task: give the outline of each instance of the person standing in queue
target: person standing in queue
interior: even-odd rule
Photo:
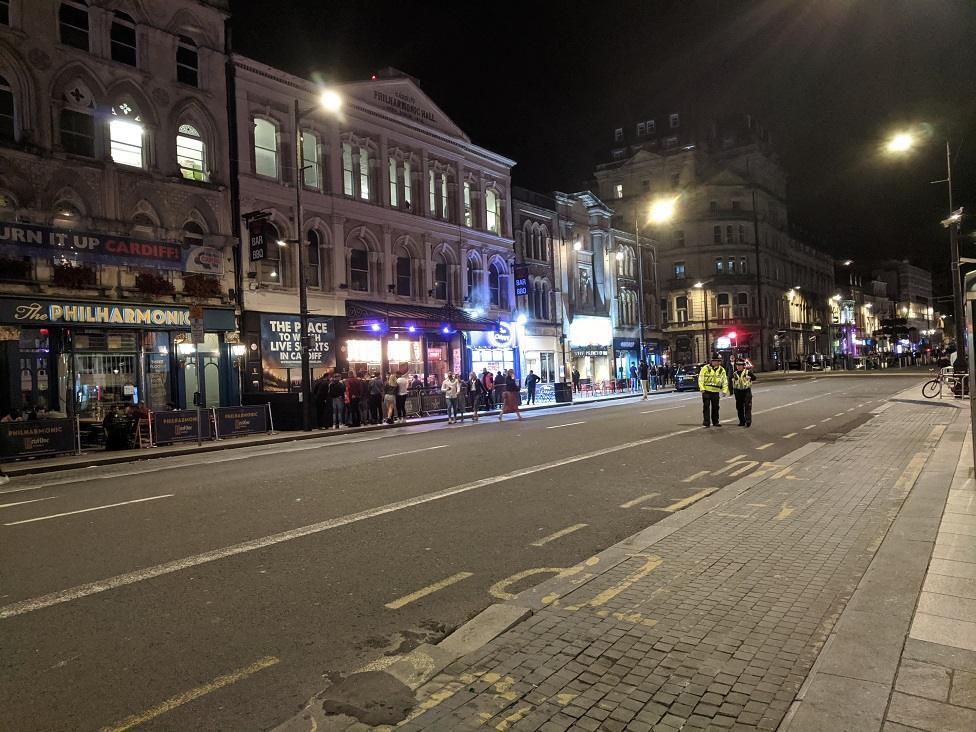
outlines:
[[[721,426],[719,416],[721,394],[729,395],[728,379],[727,374],[721,363],[721,357],[717,354],[712,354],[709,364],[703,366],[698,375],[698,385],[702,395],[703,409],[703,427],[707,428],[711,425],[717,427]]]
[[[519,402],[520,386],[518,380],[515,376],[514,370],[509,369],[505,378],[502,408],[498,418],[501,422],[505,413],[515,413],[520,421],[523,418],[519,410]]]
[[[747,367],[744,360],[736,360],[735,365],[735,370],[732,377],[732,386],[740,426],[751,427],[752,419],[752,404],[753,398],[751,385],[756,379],[754,372]]]
[[[536,386],[539,381],[539,377],[530,369],[529,374],[526,378],[525,384],[527,391],[527,404],[535,404],[535,398]]]
[[[472,419],[477,422],[479,418],[478,412],[480,403],[486,400],[487,391],[483,383],[474,371],[471,371],[465,386],[464,392],[467,404],[472,412]]]

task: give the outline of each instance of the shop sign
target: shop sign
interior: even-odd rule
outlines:
[[[576,316],[570,324],[569,340],[574,344],[605,347],[612,344],[612,326],[609,318],[604,318],[585,316]]]
[[[73,452],[76,448],[76,419],[46,419],[29,421],[0,423],[0,457],[21,457]]]
[[[187,329],[191,326],[188,308],[127,305],[115,303],[95,303],[56,301],[40,301],[13,299],[0,301],[0,320],[28,325],[113,325],[127,327]]]
[[[261,323],[262,364],[265,369],[288,368],[299,368],[301,364],[300,316],[287,314],[277,315],[261,314]],[[330,317],[315,316],[308,319],[308,335],[309,361],[312,367],[333,367],[337,364],[334,349],[335,335],[334,318]]]
[[[470,331],[466,333],[468,344],[471,348],[504,349],[511,349],[515,347],[517,339],[516,330],[512,323],[499,322],[495,331]]]
[[[604,347],[587,346],[589,347],[572,348],[572,356],[576,358],[583,357],[604,357],[608,355],[608,349]]]
[[[158,444],[166,444],[197,439],[198,409],[188,409],[186,410],[152,412],[154,442]],[[211,427],[210,410],[202,410],[203,421],[199,428],[202,439],[213,440]]]
[[[178,242],[147,241],[124,236],[67,230],[35,225],[0,222],[0,243],[9,254],[21,256],[35,256],[64,257],[96,264],[108,264],[216,274],[222,272],[222,256],[220,251],[211,247],[201,246],[186,249]]]
[[[248,227],[249,241],[249,257],[251,262],[258,261],[265,259],[267,255],[268,246],[274,243],[270,241],[272,231],[271,227],[265,219],[252,220]]]
[[[513,267],[515,293],[516,297],[523,296],[527,296],[528,292],[528,265],[520,264]]]
[[[638,350],[638,341],[631,339],[615,338],[613,344],[614,350],[619,351]]]
[[[255,406],[221,407],[214,409],[217,432],[218,438],[268,432],[268,405],[253,405]]]

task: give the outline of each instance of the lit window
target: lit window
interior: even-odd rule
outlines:
[[[65,45],[89,52],[89,18],[87,4],[82,0],[66,0],[59,6],[59,30],[61,43]]]
[[[111,59],[115,61],[132,66],[137,66],[137,40],[134,20],[127,14],[116,11],[113,17],[110,33]]]
[[[180,36],[176,54],[177,80],[181,83],[195,87],[199,86],[199,57],[197,47],[193,40],[185,36]]]
[[[179,127],[176,142],[177,159],[182,177],[189,180],[206,181],[208,177],[205,167],[206,162],[205,145],[197,129],[189,124],[184,124]]]
[[[441,218],[447,220],[449,217],[449,202],[447,178],[447,174],[442,172],[440,177],[441,195]]]
[[[15,119],[15,112],[13,91],[5,78],[0,77],[0,138],[11,140],[15,139],[16,134]]]
[[[403,185],[403,191],[404,203],[408,209],[412,209],[412,180],[411,165],[408,159],[403,162],[403,174],[404,178]]]
[[[343,188],[343,194],[350,197],[355,195],[354,186],[354,177],[353,164],[352,147],[350,143],[342,142]]]
[[[688,322],[688,298],[685,296],[678,296],[675,301],[675,320],[680,323],[684,323]]]
[[[623,198],[623,185],[619,183],[614,185],[614,197],[618,199]]]
[[[676,113],[669,116],[669,122],[670,128],[674,129],[679,127],[680,123],[680,119],[679,114]]]
[[[368,253],[365,248],[355,248],[350,253],[350,280],[349,285],[351,290],[365,292],[369,291],[369,262]]]
[[[646,126],[647,134],[653,134],[655,131],[655,120],[646,120]]]
[[[144,128],[136,111],[125,102],[112,108],[113,118],[110,123],[110,155],[114,163],[140,168],[144,166],[143,151],[143,138]]]
[[[90,158],[95,156],[94,118],[92,113],[69,109],[65,109],[61,112],[59,121],[61,146],[66,153]]]
[[[486,222],[488,231],[496,234],[500,234],[499,219],[499,206],[497,193],[494,189],[490,188],[486,192]]]
[[[364,200],[370,200],[369,154],[366,147],[359,147],[359,172],[360,186],[359,197]]]
[[[309,132],[302,132],[303,181],[305,186],[310,188],[317,189],[321,187],[321,175],[319,157],[319,146],[317,136]]]
[[[723,259],[719,257],[720,258],[715,258],[714,263],[714,271],[719,274],[723,272],[724,266]]]
[[[463,185],[464,222],[464,225],[470,228],[473,226],[473,214],[471,192],[471,183],[466,181]]]
[[[742,256],[739,260],[739,271],[741,275],[747,273],[747,259]]]
[[[731,274],[735,274],[735,258],[729,256],[727,263],[727,272]]]
[[[436,201],[437,199],[435,185],[435,172],[432,168],[429,172],[428,178],[429,210],[431,216],[436,216]]]
[[[677,279],[683,279],[686,277],[685,262],[676,262],[674,265],[674,277]]]
[[[616,128],[614,131],[614,139],[615,141],[619,141],[623,139],[623,128]]]
[[[310,230],[307,235],[307,250],[305,280],[307,285],[312,287],[319,288],[321,284],[320,253],[320,239],[318,234],[315,230]]]
[[[274,123],[266,119],[256,118],[254,122],[254,140],[255,174],[273,178],[278,178],[278,154],[277,129]]]
[[[397,162],[394,157],[390,157],[389,160],[388,170],[389,174],[389,194],[390,206],[394,208],[398,207],[398,173]]]

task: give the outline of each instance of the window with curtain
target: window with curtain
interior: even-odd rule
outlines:
[[[731,307],[731,299],[729,293],[721,293],[716,296],[716,304],[718,312],[718,318],[724,320],[732,318]]]
[[[113,161],[118,164],[141,168],[144,167],[144,127],[136,109],[124,101],[111,109],[112,118],[109,125],[110,137],[110,154]]]
[[[404,203],[408,209],[412,209],[413,196],[412,195],[412,175],[411,164],[409,160],[404,160],[403,167],[403,193]]]
[[[194,87],[199,87],[199,57],[197,45],[191,38],[180,35],[176,55],[177,81]]]
[[[368,148],[361,146],[359,148],[359,179],[360,185],[359,198],[369,201],[371,197],[370,188],[369,157]]]
[[[16,136],[15,107],[13,91],[9,83],[4,77],[0,76],[0,138],[8,140],[14,140]]]
[[[436,208],[437,198],[435,184],[435,178],[436,174],[434,170],[430,169],[428,172],[428,197],[429,211],[431,216],[436,216]]]
[[[91,112],[69,109],[63,109],[59,116],[60,144],[67,154],[93,158],[95,154],[94,116]]]
[[[500,232],[499,207],[498,194],[493,188],[489,188],[486,192],[485,198],[486,204],[486,227],[489,232],[499,234]]]
[[[399,196],[398,183],[398,170],[396,158],[390,156],[388,166],[389,188],[390,207],[397,208],[399,205],[398,194]]]
[[[442,172],[440,175],[440,202],[441,206],[440,211],[440,217],[445,220],[449,220],[449,215],[450,209],[449,204],[448,183],[447,174]]]
[[[473,215],[471,189],[471,182],[465,181],[463,185],[464,225],[470,228],[473,227]]]
[[[396,294],[400,296],[409,297],[412,295],[412,259],[406,252],[402,252],[396,259]]]
[[[190,124],[179,125],[176,144],[177,159],[181,174],[184,179],[200,181],[208,181],[208,175],[206,169],[206,149],[205,144],[198,130]]]
[[[122,12],[116,11],[113,16],[110,32],[110,50],[112,60],[121,63],[132,66],[137,66],[137,41],[135,23],[132,17]]]
[[[316,189],[320,189],[322,184],[322,178],[320,165],[319,142],[317,135],[303,130],[302,135],[303,180],[305,187]]]
[[[343,175],[343,194],[350,197],[355,196],[352,145],[347,142],[343,142],[341,146]]]
[[[59,6],[59,35],[62,44],[89,52],[89,16],[87,3],[82,0],[64,0]]]
[[[369,292],[369,259],[368,252],[364,245],[360,244],[350,252],[350,279],[349,286],[352,291]]]
[[[277,126],[272,122],[262,118],[254,118],[254,152],[255,174],[272,178],[278,178],[278,153]]]
[[[308,286],[316,288],[321,288],[321,277],[320,238],[318,233],[314,230],[309,230],[306,239],[307,252],[306,259],[306,264],[305,281]]]
[[[675,299],[675,321],[679,323],[688,323],[688,298],[685,296],[680,296]]]

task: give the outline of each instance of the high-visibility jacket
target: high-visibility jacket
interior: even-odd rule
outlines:
[[[703,392],[720,392],[725,394],[729,394],[728,379],[725,369],[720,366],[717,368],[713,368],[709,365],[705,365],[699,372],[698,379],[699,390]]]
[[[755,375],[750,369],[744,369],[740,372],[735,370],[732,375],[732,386],[734,390],[744,390],[751,389],[752,382],[755,380]]]

